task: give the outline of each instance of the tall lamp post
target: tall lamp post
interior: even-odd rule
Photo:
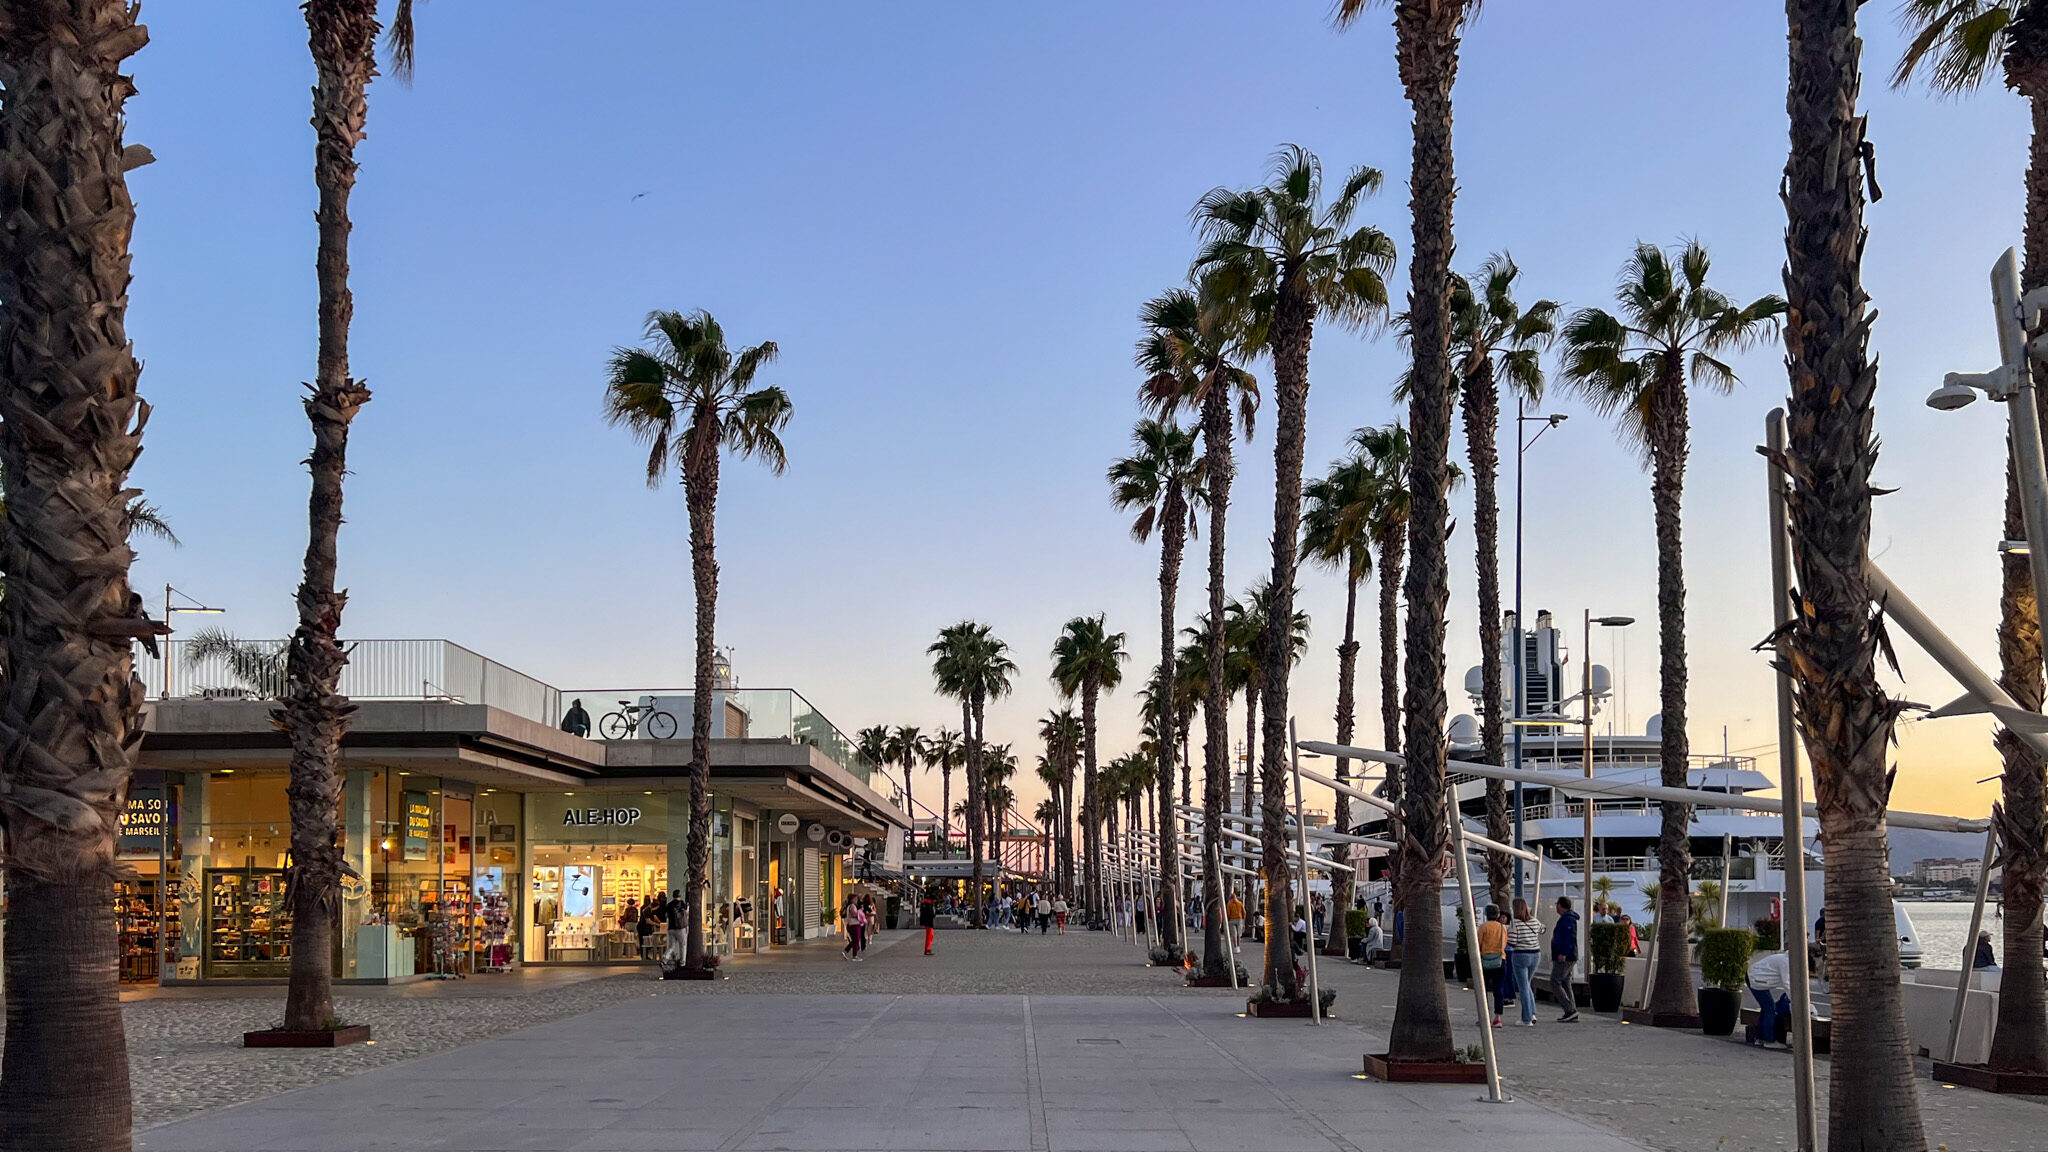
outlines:
[[[1594,617],[1588,608],[1585,613],[1584,638],[1581,661],[1584,722],[1583,729],[1582,760],[1584,775],[1589,781],[1593,778],[1595,698],[1591,674],[1591,631],[1594,625],[1613,628],[1626,627],[1634,622],[1634,618],[1626,616],[1610,616]],[[1584,800],[1582,861],[1583,903],[1580,920],[1580,953],[1591,971],[1590,936],[1590,919],[1592,912],[1594,872],[1594,797],[1589,793]]]
[[[1569,418],[1566,414],[1527,415],[1522,398],[1517,398],[1516,500],[1514,582],[1514,626],[1512,633],[1514,679],[1511,714],[1519,719],[1525,711],[1525,684],[1522,599],[1523,583],[1524,475],[1523,459],[1526,452],[1544,433]],[[1518,849],[1524,846],[1524,812],[1522,783],[1516,781],[1513,790],[1513,844]],[[1523,768],[1523,737],[1519,723],[1513,727],[1513,766]],[[1514,892],[1517,898],[1522,898],[1524,887],[1524,866],[1518,863],[1515,870]],[[1530,423],[1543,424],[1532,437],[1525,434]],[[1486,653],[1483,659],[1496,659],[1498,654]],[[1499,702],[1487,701],[1487,707],[1496,708]]]
[[[222,614],[226,610],[205,605],[167,583],[165,587],[165,607],[164,621],[167,626],[173,625],[173,613],[198,614]],[[172,698],[172,683],[175,660],[174,642],[166,635],[163,664],[164,670],[161,699],[168,700]],[[188,601],[189,605],[176,605],[173,597],[181,597]]]

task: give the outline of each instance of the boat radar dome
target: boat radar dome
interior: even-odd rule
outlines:
[[[1609,670],[1604,666],[1595,664],[1591,667],[1590,672],[1593,693],[1597,697],[1607,697],[1612,691],[1612,679]]]
[[[1646,722],[1644,732],[1645,736],[1651,739],[1661,739],[1662,718],[1660,713],[1650,717]]]
[[[1459,714],[1451,720],[1447,733],[1448,740],[1453,744],[1474,744],[1479,738],[1479,728],[1476,719],[1468,714]]]
[[[1484,695],[1484,669],[1480,666],[1472,666],[1466,673],[1464,679],[1464,691],[1476,701],[1483,701]]]

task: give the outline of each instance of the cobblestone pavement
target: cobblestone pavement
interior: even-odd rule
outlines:
[[[608,968],[585,980],[583,969],[541,969],[505,977],[481,976],[461,981],[337,989],[337,1012],[345,1021],[371,1025],[375,1042],[332,1050],[250,1050],[239,1047],[242,1032],[277,1025],[285,990],[278,986],[173,988],[131,995],[123,1006],[138,1128],[415,1058],[649,996],[808,993],[1143,995],[1217,995],[1213,992],[1182,990],[1172,974],[1144,966],[1141,950],[1099,934],[1048,935],[954,931],[938,933],[937,956],[922,956],[922,932],[887,932],[858,964],[841,958],[836,941],[814,941],[732,964],[728,978],[711,982],[658,981],[649,968],[618,975]]]

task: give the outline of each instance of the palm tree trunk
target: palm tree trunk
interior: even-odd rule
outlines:
[[[132,670],[131,641],[162,634],[130,590],[126,484],[149,410],[136,391],[140,368],[124,330],[134,209],[123,175],[123,105],[132,88],[121,64],[149,39],[124,0],[44,0],[10,5],[11,25],[0,42],[0,302],[0,467],[9,489],[0,529],[0,565],[9,586],[0,604],[0,656],[9,672],[0,691],[0,776],[7,786],[0,816],[6,839],[5,1043],[0,1065],[0,1149],[107,1152],[131,1147],[129,1068],[118,991],[118,943],[115,924],[116,832],[141,727],[142,688]]]
[[[903,761],[905,792],[905,812],[910,815],[914,825],[915,817],[915,806],[912,779],[914,768],[915,755],[913,751],[906,750]]]
[[[968,792],[968,831],[971,866],[972,927],[979,928],[985,926],[985,903],[983,889],[984,867],[984,839],[983,808],[986,789],[982,722],[984,717],[984,693],[977,687],[971,694],[970,740],[968,748],[967,780]]]
[[[1398,751],[1400,744],[1400,682],[1398,605],[1405,561],[1406,527],[1398,522],[1390,525],[1379,543],[1379,628],[1382,746],[1387,751]],[[1402,770],[1389,768],[1384,774],[1384,798],[1398,807],[1404,794]],[[1386,856],[1385,865],[1390,888],[1399,883],[1400,852],[1396,851]],[[1405,826],[1397,812],[1387,816],[1388,839],[1400,844]],[[1393,931],[1386,925],[1390,940]]]
[[[2048,801],[2044,801],[2044,762],[2029,746],[2001,727],[1994,740],[2003,760],[1999,831],[2004,862],[2004,969],[1989,1064],[1996,1070],[2048,1073],[2048,987],[2037,942],[2043,938],[2043,896],[2048,880]],[[2044,698],[2042,643],[2030,570],[2025,555],[2003,553],[1999,628],[2000,684],[2024,709],[2039,710]],[[2026,182],[2026,227],[2023,291],[2048,283],[2048,95],[2029,98],[2033,129]],[[2006,539],[2024,539],[2026,534],[2012,456],[2007,447],[2005,527]]]
[[[1688,449],[1688,405],[1682,363],[1669,356],[1650,400],[1649,427],[1653,468],[1652,497],[1658,552],[1658,590],[1661,708],[1660,779],[1664,787],[1687,787],[1689,756],[1687,725],[1687,670],[1681,506]],[[1691,805],[1661,802],[1659,901],[1657,920],[1657,962],[1651,1011],[1687,1017],[1698,1013],[1689,949]]]
[[[1098,782],[1097,755],[1097,698],[1100,690],[1097,676],[1091,671],[1084,676],[1082,688],[1083,719],[1083,787],[1082,820],[1084,882],[1088,890],[1087,899],[1091,912],[1099,914],[1103,907],[1103,865],[1101,835],[1102,805]]]
[[[1234,465],[1232,420],[1226,388],[1212,378],[1201,412],[1209,513],[1207,681],[1203,710],[1205,723],[1202,890],[1205,909],[1203,967],[1204,975],[1225,975],[1230,961],[1229,943],[1224,938],[1225,889],[1218,858],[1223,812],[1227,802],[1230,775],[1228,719],[1230,693],[1227,674],[1228,644],[1224,629],[1226,603],[1225,528]]]
[[[1390,1040],[1390,1060],[1439,1061],[1453,1057],[1445,987],[1439,963],[1443,929],[1440,899],[1446,841],[1444,777],[1446,763],[1444,665],[1447,566],[1449,434],[1455,396],[1448,363],[1450,259],[1453,249],[1452,205],[1455,196],[1451,91],[1457,68],[1457,36],[1467,7],[1463,0],[1398,0],[1395,19],[1400,72],[1413,112],[1411,199],[1414,236],[1409,300],[1412,392],[1410,400],[1410,557],[1404,587],[1406,601],[1404,731],[1406,821],[1401,842],[1396,905],[1404,910],[1404,960]]]
[[[689,839],[687,850],[686,907],[687,925],[685,964],[693,968],[704,967],[704,895],[708,882],[711,801],[710,788],[710,752],[718,572],[715,549],[715,516],[720,467],[718,424],[713,413],[700,412],[692,425],[700,431],[697,442],[689,446],[684,472],[695,602],[695,664],[692,708]]]
[[[1477,609],[1484,702],[1481,707],[1481,762],[1497,765],[1505,764],[1505,732],[1499,704],[1503,698],[1502,669],[1502,610],[1500,593],[1498,544],[1499,514],[1497,490],[1499,398],[1491,357],[1482,359],[1462,389],[1462,412],[1474,489],[1474,530],[1478,599]],[[1487,836],[1504,844],[1512,838],[1507,787],[1503,781],[1489,779],[1485,785]],[[1489,849],[1485,858],[1491,900],[1506,909],[1513,879],[1513,862],[1507,854]]]
[[[1248,816],[1255,811],[1253,800],[1258,728],[1259,675],[1255,667],[1246,686],[1246,735],[1244,745],[1244,777],[1242,789],[1243,797],[1241,813]],[[1257,900],[1257,879],[1248,876],[1241,879],[1244,890],[1244,903],[1248,912]]]
[[[287,795],[291,818],[291,958],[284,1027],[315,1031],[332,1019],[332,959],[342,876],[349,871],[340,844],[339,813],[342,783],[337,767],[339,748],[355,708],[337,689],[347,657],[336,638],[347,594],[336,589],[338,534],[342,518],[347,439],[353,417],[370,398],[369,389],[349,375],[348,337],[354,307],[349,285],[349,201],[356,177],[355,149],[364,134],[367,85],[375,73],[376,5],[368,0],[313,0],[304,6],[317,77],[312,122],[316,130],[318,341],[316,380],[304,404],[313,432],[308,542],[296,602],[298,622],[287,651],[287,690],[276,713],[292,744]]]
[[[951,760],[946,760],[942,765],[941,845],[942,849],[950,845],[950,822],[951,816],[950,777],[952,769]]]
[[[1343,641],[1338,648],[1339,678],[1335,718],[1337,744],[1349,746],[1353,738],[1355,718],[1355,682],[1356,660],[1360,646],[1354,634],[1359,580],[1350,574],[1347,557],[1346,600]],[[1333,877],[1327,955],[1338,956],[1348,955],[1346,912],[1350,908],[1353,885],[1353,874],[1338,872]],[[1335,795],[1334,816],[1337,832],[1349,834],[1351,825],[1349,797],[1340,792]],[[1337,779],[1348,782],[1350,761],[1339,758],[1336,764]],[[1333,855],[1342,856],[1341,850],[1333,850]]]
[[[1265,972],[1261,986],[1276,998],[1291,1000],[1299,995],[1291,944],[1292,887],[1287,862],[1288,701],[1301,498],[1301,470],[1305,440],[1309,356],[1313,332],[1313,305],[1301,295],[1296,272],[1283,272],[1274,313],[1272,337],[1276,405],[1274,521],[1268,616],[1260,643],[1265,709],[1261,755],[1261,859],[1266,875],[1266,913]]]
[[[1788,0],[1790,153],[1781,187],[1788,214],[1785,335],[1791,388],[1789,447],[1798,480],[1787,496],[1798,603],[1790,638],[1789,668],[1795,679],[1795,713],[1813,766],[1827,874],[1826,902],[1835,1053],[1830,1081],[1829,1148],[1913,1152],[1925,1149],[1911,1044],[1904,1022],[1883,815],[1891,788],[1886,759],[1899,706],[1882,691],[1874,671],[1881,635],[1873,619],[1866,565],[1877,441],[1871,423],[1878,374],[1866,348],[1870,321],[1861,280],[1864,120],[1857,113],[1860,46],[1855,24],[1856,0]],[[2038,936],[2025,943],[2038,959]],[[2027,917],[2040,916],[2038,896]]]
[[[1177,836],[1170,834],[1177,824],[1173,810],[1178,732],[1178,711],[1174,696],[1176,666],[1174,647],[1177,592],[1188,525],[1188,511],[1185,497],[1177,485],[1170,487],[1165,501],[1160,580],[1161,612],[1161,682],[1158,695],[1157,784],[1159,830],[1159,889],[1167,911],[1159,917],[1162,946],[1179,954],[1179,926],[1180,856]]]

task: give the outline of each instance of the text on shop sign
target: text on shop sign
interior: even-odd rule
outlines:
[[[642,812],[640,808],[571,808],[565,810],[562,823],[566,826],[632,825],[640,819]]]

